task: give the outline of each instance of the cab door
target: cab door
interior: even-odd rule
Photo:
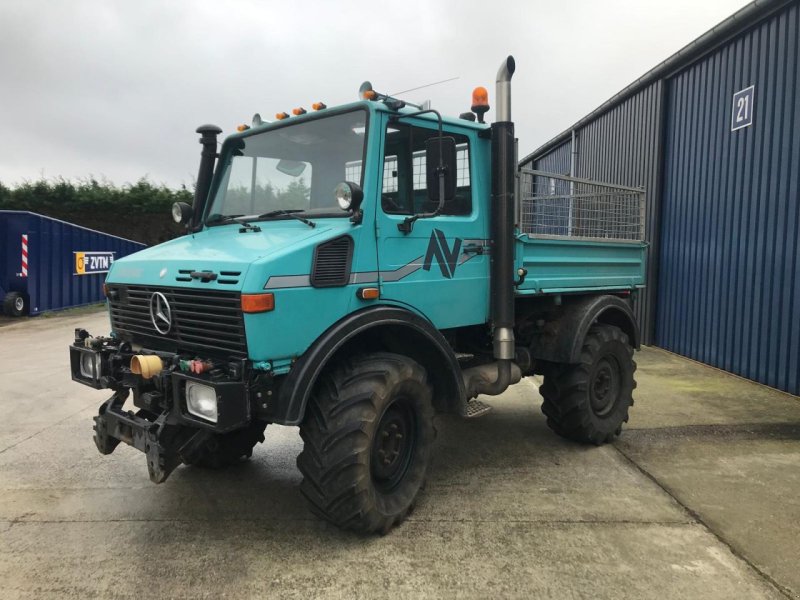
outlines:
[[[384,131],[383,174],[377,217],[378,256],[382,299],[406,305],[427,317],[439,329],[486,323],[489,310],[489,278],[487,198],[475,197],[481,188],[488,191],[489,187],[475,151],[479,141],[474,131],[443,133],[455,138],[457,150],[457,191],[455,199],[446,203],[440,216],[415,220],[411,231],[407,234],[397,229],[407,217],[417,213],[432,212],[439,203],[429,200],[426,184],[425,140],[438,134],[436,125],[424,120],[407,119],[399,122],[390,122]]]

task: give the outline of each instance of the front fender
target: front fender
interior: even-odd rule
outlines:
[[[428,321],[414,313],[397,307],[384,305],[364,309],[346,316],[324,332],[298,360],[281,385],[269,419],[274,422],[286,425],[297,425],[302,422],[309,399],[320,374],[330,365],[346,354],[376,350],[386,350],[403,354],[415,359],[427,368],[434,387],[440,410],[457,410],[458,404],[466,401],[466,394],[458,362],[451,348],[440,332]]]

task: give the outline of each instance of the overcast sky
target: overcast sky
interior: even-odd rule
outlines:
[[[434,108],[455,115],[469,108],[472,87],[485,85],[493,102],[496,69],[507,54],[514,54],[518,66],[513,82],[513,113],[522,156],[556,135],[652,67],[746,4],[743,0],[585,0],[360,2],[307,0],[301,2],[100,0],[84,1],[0,0],[0,181],[10,185],[27,179],[104,177],[120,185],[146,176],[158,183],[192,185],[201,151],[194,129],[209,121],[229,133],[257,112],[270,119],[277,112],[321,100],[330,105],[356,100],[359,84],[368,78],[379,91],[394,92],[453,77],[457,80],[406,95],[410,101],[432,100]]]

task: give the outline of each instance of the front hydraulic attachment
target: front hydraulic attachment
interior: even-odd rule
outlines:
[[[101,454],[111,454],[121,441],[145,453],[150,480],[156,483],[163,483],[172,471],[183,462],[189,462],[192,456],[210,440],[212,434],[209,430],[189,428],[168,423],[169,412],[165,412],[159,415],[142,410],[136,412],[123,410],[123,406],[128,396],[128,390],[124,389],[117,392],[99,408],[99,413],[94,419],[94,441]]]

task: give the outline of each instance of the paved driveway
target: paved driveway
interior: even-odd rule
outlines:
[[[107,395],[69,382],[66,348],[77,325],[98,333],[108,330],[102,312],[29,320],[0,328],[0,587],[2,598],[312,597],[781,598],[800,595],[800,400],[654,349],[639,353],[639,386],[629,428],[615,445],[588,449],[559,439],[546,428],[535,381],[527,380],[500,397],[487,400],[496,410],[477,421],[440,417],[435,462],[415,513],[403,526],[384,537],[361,537],[338,531],[309,514],[297,489],[300,477],[294,461],[302,446],[296,429],[272,426],[251,460],[221,473],[181,467],[161,486],[150,484],[143,455],[123,445],[108,458],[97,454],[91,439],[93,414]]]

